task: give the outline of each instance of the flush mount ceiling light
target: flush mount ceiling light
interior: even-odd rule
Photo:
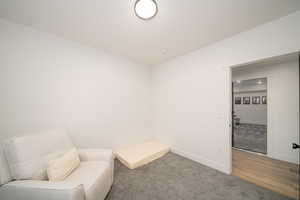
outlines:
[[[135,13],[138,17],[144,20],[148,20],[152,18],[157,14],[158,10],[157,4],[155,0],[137,0],[134,7]]]
[[[263,83],[260,79],[257,83],[257,84],[261,85]]]

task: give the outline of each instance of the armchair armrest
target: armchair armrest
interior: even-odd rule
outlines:
[[[110,161],[114,160],[114,155],[112,151],[113,150],[107,149],[78,149],[78,153],[81,161],[105,161],[112,162]]]
[[[114,159],[115,157],[113,151],[109,149],[78,149],[78,153],[81,161],[105,161],[109,163],[111,172],[110,171],[111,177],[111,183],[113,183],[114,177]]]
[[[14,181],[4,185],[0,189],[0,199],[18,200],[42,200],[40,199],[47,200],[85,200],[85,194],[84,190],[83,185],[79,184],[75,184],[64,182],[57,182],[41,181],[28,180],[24,181]]]

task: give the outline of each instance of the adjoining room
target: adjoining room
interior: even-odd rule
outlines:
[[[233,122],[233,147],[263,154],[267,154],[267,78],[254,78],[256,79],[242,80],[237,80],[233,82],[234,87],[233,88],[234,99],[233,106]],[[235,77],[233,71],[233,79]]]
[[[231,0],[191,0],[187,1],[173,0],[91,0],[87,1],[73,0],[0,0],[0,200],[196,200],[200,199],[215,200],[299,200],[299,155],[300,151],[299,118],[300,18],[300,0],[253,0],[249,1]]]

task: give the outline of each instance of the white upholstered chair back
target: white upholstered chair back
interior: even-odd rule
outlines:
[[[45,180],[45,171],[48,161],[57,157],[74,147],[71,141],[68,136],[64,131],[58,130],[53,130],[51,131],[45,131],[41,133],[32,134],[19,137],[15,137],[8,140],[4,142],[4,157],[2,154],[1,163],[7,161],[8,165],[3,163],[0,167],[4,167],[0,172],[1,182],[2,184],[13,179],[28,179]],[[9,171],[7,170],[9,167]]]
[[[0,144],[0,187],[3,184],[5,184],[11,181],[12,180],[9,169],[8,164],[6,158],[4,154],[3,144]]]

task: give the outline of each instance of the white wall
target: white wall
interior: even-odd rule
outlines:
[[[260,96],[261,99],[263,95],[264,96],[267,96],[267,92],[248,92],[246,93],[240,93],[234,94],[234,97],[241,97],[241,98],[243,102],[243,97],[249,96],[251,99],[251,104],[234,104],[234,111],[236,115],[236,117],[240,118],[240,122],[243,123],[256,124],[267,125],[267,105],[265,104],[252,104],[252,97],[255,96]]]
[[[297,58],[294,59],[275,64],[261,64],[234,70],[232,75],[233,75],[234,80],[243,80],[263,77],[267,77],[268,81],[267,91],[268,93],[268,120],[267,143],[267,148],[268,156],[273,158],[296,163],[299,161],[299,152],[291,148],[292,143],[296,143],[299,141],[298,122],[297,115],[299,111],[299,66]]]
[[[148,67],[132,63],[124,59],[116,57],[94,49],[82,46],[74,42],[64,40],[49,34],[40,32],[23,26],[10,23],[0,19],[0,136],[0,140],[29,132],[55,128],[64,128],[68,130],[74,140],[79,146],[90,147],[110,147],[114,148],[143,141],[151,138],[151,131],[149,111],[150,107],[150,72]]]
[[[202,163],[228,173],[231,173],[231,132],[229,127],[230,119],[230,103],[231,101],[229,89],[231,85],[230,80],[230,66],[251,62],[257,60],[299,51],[300,47],[300,11],[280,19],[258,27],[249,31],[241,33],[231,38],[219,42],[170,61],[153,68],[154,120],[154,127],[156,137],[167,143],[171,144],[174,151],[178,152]],[[297,120],[295,115],[293,120]]]

